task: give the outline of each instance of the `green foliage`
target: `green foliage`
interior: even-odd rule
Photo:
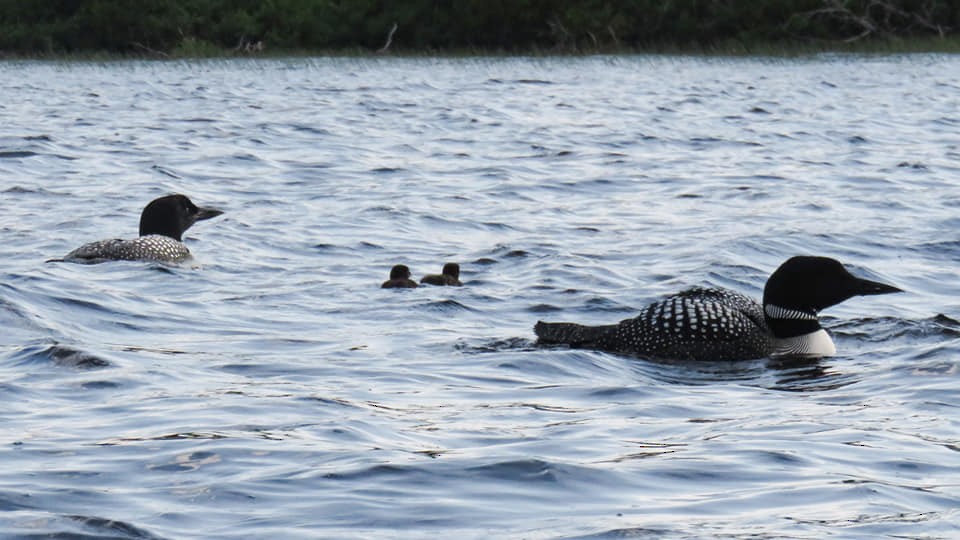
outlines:
[[[0,51],[24,54],[47,54],[102,51],[125,54],[196,55],[257,50],[256,43],[263,43],[268,50],[380,50],[396,23],[390,51],[473,50],[586,52],[651,48],[709,49],[719,45],[810,41],[832,43],[861,40],[932,39],[957,36],[960,29],[960,2],[949,0],[408,0],[0,0]]]
[[[186,37],[177,44],[175,48],[171,51],[170,56],[181,58],[198,58],[222,56],[224,49],[210,42],[190,37]]]

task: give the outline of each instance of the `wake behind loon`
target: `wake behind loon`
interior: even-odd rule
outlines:
[[[90,264],[115,260],[178,263],[188,260],[192,256],[189,250],[182,242],[182,234],[196,222],[212,218],[224,213],[218,209],[197,207],[189,198],[181,194],[175,194],[158,198],[150,202],[142,211],[139,228],[139,237],[131,240],[115,239],[102,240],[85,244],[69,253],[62,259],[52,260]]]
[[[624,320],[617,324],[598,326],[538,321],[534,329],[540,344],[565,344],[577,348],[588,348],[664,360],[744,360],[775,356],[830,356],[836,352],[833,342],[818,320],[819,311],[855,296],[902,292],[899,288],[853,276],[836,260],[824,257],[795,256],[783,263],[768,279],[764,289],[762,306],[752,299],[734,291],[721,288],[694,288],[668,297],[645,308],[638,317]]]

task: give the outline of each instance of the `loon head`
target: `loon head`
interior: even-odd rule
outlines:
[[[187,196],[176,194],[158,198],[150,202],[144,209],[141,215],[139,230],[140,236],[153,235],[162,235],[182,242],[182,234],[196,222],[212,218],[224,213],[218,209],[197,207]]]
[[[445,276],[449,276],[455,280],[459,279],[460,271],[459,264],[455,263],[445,263],[442,269],[442,274]]]
[[[411,275],[411,271],[407,266],[402,264],[399,264],[392,267],[390,274],[390,280],[400,279],[401,280],[410,279]]]
[[[827,257],[805,256],[795,256],[783,263],[768,279],[764,290],[763,301],[765,320],[777,338],[787,338],[811,333],[820,329],[818,318],[819,311],[842,302],[854,296],[884,294],[902,291],[897,287],[856,277],[849,273],[840,262]]]

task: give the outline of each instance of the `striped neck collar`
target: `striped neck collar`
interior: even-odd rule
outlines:
[[[766,304],[764,307],[764,311],[767,316],[773,319],[789,319],[796,320],[817,321],[818,318],[815,312],[811,312],[785,308],[772,304]]]

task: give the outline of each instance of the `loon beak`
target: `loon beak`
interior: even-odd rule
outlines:
[[[199,221],[209,219],[223,214],[224,212],[220,210],[212,208],[202,207],[198,207],[197,212],[194,217],[194,221]]]
[[[857,278],[855,295],[874,295],[894,293],[899,292],[903,292],[902,289],[882,283],[859,278]]]

